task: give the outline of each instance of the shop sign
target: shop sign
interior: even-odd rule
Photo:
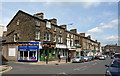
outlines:
[[[42,44],[42,48],[55,48],[55,45],[49,44]]]
[[[56,48],[66,48],[66,45],[60,44],[56,44]]]
[[[38,51],[39,49],[39,42],[22,42],[18,44],[18,51]]]

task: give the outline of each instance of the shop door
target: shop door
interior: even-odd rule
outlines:
[[[40,61],[44,61],[45,60],[44,56],[45,58],[45,50],[41,49],[40,52]]]

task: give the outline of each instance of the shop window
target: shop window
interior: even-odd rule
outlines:
[[[40,31],[36,31],[35,34],[35,40],[40,40]]]
[[[28,57],[28,51],[24,51],[24,57]]]
[[[23,51],[20,51],[20,57],[23,57]]]

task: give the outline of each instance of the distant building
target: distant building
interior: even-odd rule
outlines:
[[[4,26],[0,25],[0,37],[2,37],[4,28]]]
[[[104,52],[104,53],[108,53],[109,54],[113,52],[120,52],[120,45],[119,47],[116,43],[115,45],[107,45],[103,47],[102,48]]]

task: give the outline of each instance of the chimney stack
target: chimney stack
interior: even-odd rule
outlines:
[[[86,37],[89,39],[91,39],[91,36],[89,35]]]
[[[50,23],[57,25],[57,19],[53,18],[54,19],[48,19],[52,22]]]
[[[85,37],[85,33],[81,33],[78,35]]]
[[[77,33],[77,29],[71,29],[70,31],[73,33]]]
[[[34,14],[34,16],[40,18],[40,19],[44,19],[44,13],[36,13],[38,14]]]
[[[65,24],[59,26],[63,28],[66,30],[67,30],[67,28]]]

